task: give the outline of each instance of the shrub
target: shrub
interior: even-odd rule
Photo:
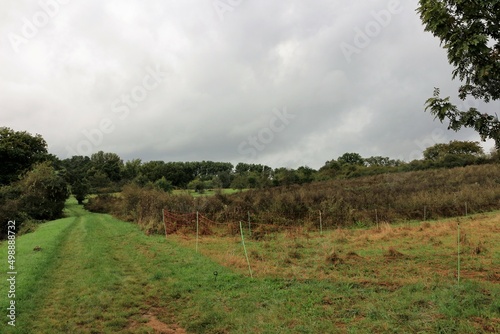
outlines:
[[[100,194],[93,198],[90,198],[86,204],[84,204],[84,208],[92,212],[101,213],[116,213],[117,203],[121,200],[109,194]]]
[[[61,217],[66,200],[69,196],[68,186],[65,180],[57,174],[53,167],[48,163],[42,163],[35,166],[33,170],[27,173],[19,183],[21,194],[20,204],[23,211],[33,218],[39,220],[51,220]]]

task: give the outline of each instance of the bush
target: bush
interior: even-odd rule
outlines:
[[[49,163],[42,163],[34,167],[34,169],[25,174],[21,180],[8,186],[0,187],[0,218],[2,222],[0,229],[0,238],[5,237],[7,232],[7,221],[16,221],[16,230],[18,234],[32,230],[34,228],[27,226],[23,229],[23,225],[30,221],[32,226],[36,221],[57,219],[62,216],[65,202],[69,195],[67,185],[64,179],[60,177]]]
[[[64,209],[65,203],[69,196],[68,186],[65,180],[57,174],[53,167],[48,163],[43,163],[38,165],[31,171],[27,173],[19,183],[22,195],[21,194],[20,204],[23,211],[36,220],[53,220],[61,217]]]
[[[95,197],[90,198],[86,204],[84,204],[84,208],[92,212],[101,213],[105,213],[116,214],[118,205],[120,201],[120,199],[109,194],[100,194]]]
[[[124,220],[135,222],[148,233],[156,233],[159,231],[163,231],[162,210],[165,209],[176,212],[193,212],[195,205],[194,199],[188,195],[172,195],[156,188],[143,188],[134,183],[124,186],[120,196],[116,197],[109,195],[100,195],[89,200],[85,206],[89,211],[104,213],[110,213]]]

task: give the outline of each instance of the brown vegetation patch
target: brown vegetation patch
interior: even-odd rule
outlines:
[[[427,229],[431,227],[431,224],[428,222],[423,222],[421,225],[421,230]]]
[[[252,231],[252,236],[251,234],[252,239],[257,240],[266,240],[272,238],[272,234],[276,233],[280,231],[280,227],[279,226],[267,225],[259,225],[254,229]]]
[[[376,287],[384,290],[393,292],[399,289],[404,285],[402,284],[397,282],[377,281],[358,281],[357,283],[364,286],[365,287]]]
[[[478,317],[472,317],[471,320],[474,321],[474,325],[479,331],[483,331],[489,333],[498,333],[497,330],[500,326],[500,318],[486,319]]]
[[[487,274],[485,278],[486,278],[486,280],[496,283],[500,283],[500,272],[496,273],[497,272],[491,272]]]
[[[356,253],[357,252],[352,251],[351,251],[347,253],[346,256],[347,259],[355,260],[359,260],[364,258],[360,256]]]
[[[473,249],[472,251],[473,255],[479,255],[484,254],[487,250],[483,242],[479,242]]]
[[[342,258],[340,257],[336,251],[332,251],[331,253],[327,255],[326,259],[327,263],[334,265],[341,264],[344,262]]]
[[[176,324],[168,324],[164,323],[159,320],[158,320],[156,316],[152,314],[147,314],[142,317],[147,318],[148,322],[144,325],[151,328],[158,334],[183,334],[187,333],[185,330]]]
[[[393,247],[389,247],[385,255],[386,258],[395,259],[400,259],[408,257],[404,254],[398,251]]]

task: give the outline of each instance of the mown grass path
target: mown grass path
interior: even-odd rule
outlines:
[[[493,332],[498,331],[500,308],[498,286],[466,281],[460,286],[430,282],[420,282],[396,288],[377,284],[364,285],[345,278],[337,281],[309,279],[265,278],[251,279],[209,259],[162,236],[146,236],[133,224],[123,222],[106,215],[88,213],[71,201],[67,207],[68,218],[43,224],[36,232],[19,237],[17,241],[16,327],[7,325],[7,285],[3,279],[0,285],[0,300],[1,314],[0,333],[187,333],[437,333],[470,333]],[[3,276],[7,271],[7,245],[3,242],[0,246],[1,266]],[[33,251],[36,246],[41,247],[41,251]]]
[[[70,217],[44,224],[34,233],[20,237],[17,241],[17,266],[18,276],[16,294],[17,314],[16,327],[9,326],[5,320],[0,325],[1,333],[103,333],[130,332],[154,332],[147,325],[151,320],[153,315],[150,311],[152,297],[157,291],[147,285],[152,276],[150,271],[155,267],[147,255],[149,244],[158,240],[149,240],[133,225],[116,220],[109,216],[88,213],[73,203],[66,206]],[[2,284],[0,292],[3,298],[6,294],[6,285]],[[41,247],[40,251],[32,250],[37,246]],[[2,298],[2,307],[7,305]]]

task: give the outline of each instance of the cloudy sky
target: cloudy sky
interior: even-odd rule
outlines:
[[[433,95],[433,87],[440,87],[443,95],[456,96],[458,83],[451,80],[451,68],[438,40],[424,30],[416,13],[417,1],[380,0],[366,1],[329,0],[85,0],[3,1],[0,7],[0,126],[41,134],[48,143],[50,152],[62,158],[74,155],[89,155],[100,150],[117,153],[125,160],[139,158],[143,160],[256,162],[276,167],[298,167],[304,165],[316,168],[346,152],[357,152],[366,157],[379,155],[406,160],[420,158],[422,150],[436,143],[454,140],[480,140],[473,131],[450,132],[423,109],[425,100]],[[459,105],[479,107],[486,112],[496,112],[500,105],[456,100]]]

